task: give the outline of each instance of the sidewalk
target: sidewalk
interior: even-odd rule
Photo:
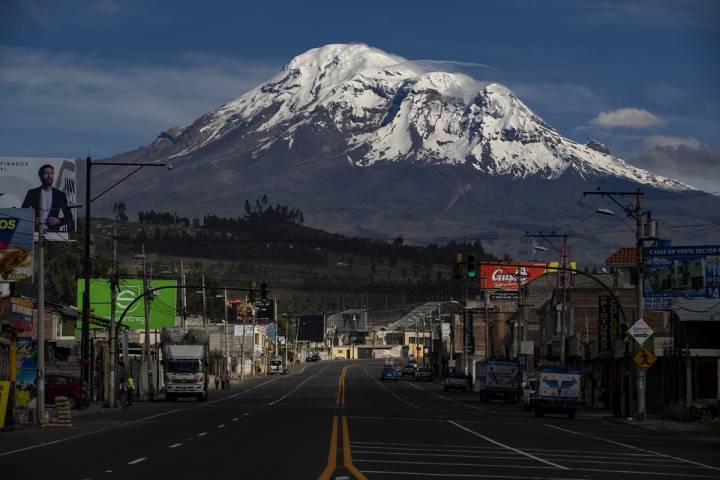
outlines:
[[[680,436],[694,440],[701,441],[720,442],[720,422],[714,422],[705,421],[697,422],[684,422],[670,419],[666,419],[658,416],[648,416],[646,420],[641,422],[622,418],[607,417],[605,421],[610,421],[614,423],[653,432]]]

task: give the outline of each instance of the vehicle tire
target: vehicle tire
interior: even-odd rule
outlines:
[[[544,415],[544,413],[542,409],[543,408],[537,407],[535,409],[535,416],[538,417],[543,417]]]
[[[78,400],[73,396],[69,396],[67,397],[70,409],[77,409],[78,407]]]
[[[567,412],[567,415],[569,419],[574,419],[575,417],[575,413],[577,413],[573,410],[571,410]]]

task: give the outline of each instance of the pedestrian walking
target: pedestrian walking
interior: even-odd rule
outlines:
[[[214,380],[215,386],[215,390],[218,390],[220,385],[221,380],[221,376],[219,373],[217,376],[216,374]]]
[[[127,382],[126,387],[127,385],[127,403],[128,407],[132,407],[132,397],[133,393],[136,389],[134,380],[132,376],[129,376]]]
[[[128,385],[123,377],[122,379],[121,377],[120,382],[119,390],[120,402],[122,409],[125,410],[129,408],[128,401],[128,394],[129,392]]]
[[[229,390],[230,388],[230,382],[231,378],[229,372],[226,372],[224,377],[225,379],[225,389]]]

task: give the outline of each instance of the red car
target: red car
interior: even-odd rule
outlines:
[[[67,397],[70,403],[71,408],[77,408],[78,402],[82,399],[83,405],[90,405],[90,399],[89,391],[85,388],[81,388],[81,383],[79,378],[63,375],[49,374],[45,376],[45,403],[54,403],[55,398],[61,396]]]

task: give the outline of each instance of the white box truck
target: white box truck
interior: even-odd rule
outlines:
[[[193,397],[200,401],[207,401],[208,395],[209,337],[205,331],[191,329],[186,332],[182,329],[175,327],[166,329],[161,333],[166,401],[176,401],[180,397]]]
[[[570,418],[574,418],[577,409],[581,383],[581,372],[579,367],[571,366],[545,365],[539,368],[537,372],[537,380],[533,404],[536,416],[541,417],[547,412],[563,412]]]

